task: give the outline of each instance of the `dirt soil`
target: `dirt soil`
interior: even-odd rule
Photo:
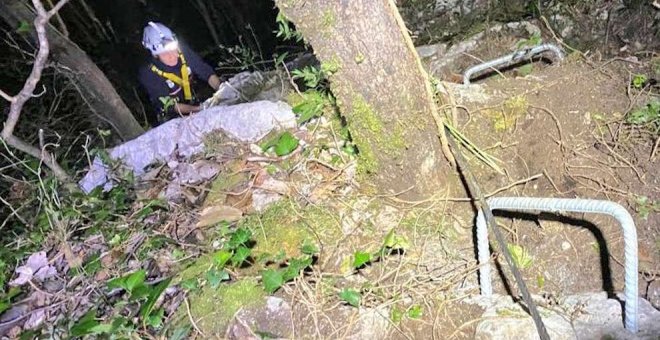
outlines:
[[[474,143],[501,160],[505,175],[500,175],[474,158],[469,162],[485,192],[497,192],[497,197],[510,196],[582,198],[613,200],[626,207],[635,220],[639,242],[640,292],[647,299],[657,295],[657,282],[660,271],[660,216],[656,213],[644,214],[638,197],[647,197],[652,201],[660,199],[660,178],[657,170],[658,157],[651,158],[657,137],[648,136],[624,123],[625,114],[655,97],[658,93],[631,90],[629,84],[633,74],[641,72],[641,65],[620,60],[596,63],[568,60],[560,66],[538,66],[529,76],[517,77],[511,73],[485,79],[477,89],[460,86],[449,86],[461,107],[458,119],[459,126]],[[613,219],[603,216],[580,214],[503,214],[499,221],[508,232],[510,242],[521,245],[533,258],[533,264],[523,272],[531,292],[559,299],[566,294],[604,290],[611,294],[623,290],[623,241],[621,229]],[[500,274],[495,287],[496,293],[509,294],[516,283],[503,281],[501,273],[506,264],[499,261]],[[517,181],[532,178],[529,182],[502,191],[497,190]],[[504,270],[507,278],[512,280],[508,270]],[[493,250],[498,248],[496,244],[490,243]]]

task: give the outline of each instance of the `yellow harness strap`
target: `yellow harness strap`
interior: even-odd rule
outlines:
[[[188,66],[183,54],[179,51],[179,57],[181,61],[181,78],[174,73],[164,72],[152,64],[151,66],[151,70],[158,75],[164,78],[169,80],[183,88],[184,96],[184,100],[188,101],[192,100],[192,93],[190,81],[190,74]]]

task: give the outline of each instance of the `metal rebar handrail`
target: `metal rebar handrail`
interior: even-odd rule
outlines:
[[[563,53],[561,49],[555,45],[551,44],[544,44],[537,46],[517,51],[501,57],[471,67],[464,72],[463,83],[466,85],[470,84],[470,80],[474,74],[491,69],[496,69],[513,64],[522,60],[528,59],[537,54],[547,51],[553,52],[559,61],[563,60]]]
[[[638,332],[638,248],[636,228],[633,219],[626,209],[614,202],[609,201],[581,199],[510,197],[490,198],[488,202],[492,210],[567,212],[598,213],[610,215],[616,219],[622,227],[624,240],[624,248],[625,284],[624,288],[625,304],[624,324],[626,329],[633,333]],[[488,296],[492,295],[490,256],[488,241],[488,232],[486,222],[483,214],[480,210],[477,215],[476,226],[478,260],[480,265],[479,278],[482,295]]]

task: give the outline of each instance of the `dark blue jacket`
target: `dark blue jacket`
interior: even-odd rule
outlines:
[[[157,113],[163,112],[164,106],[162,102],[159,98],[164,97],[171,97],[182,103],[185,103],[183,91],[179,85],[174,85],[171,89],[167,84],[166,79],[160,76],[151,70],[152,64],[162,71],[172,73],[181,76],[181,60],[174,66],[168,66],[159,61],[156,57],[151,63],[140,68],[138,76],[139,81],[148,94],[151,103]],[[193,76],[203,83],[207,83],[210,76],[214,74],[214,69],[209,65],[196,53],[187,46],[179,42],[180,49],[185,59],[188,66],[191,70],[191,77]],[[168,111],[174,110],[171,107]]]

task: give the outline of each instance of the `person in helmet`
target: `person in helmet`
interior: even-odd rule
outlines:
[[[201,57],[185,45],[180,42],[169,28],[160,23],[149,22],[143,31],[143,46],[151,52],[153,59],[150,64],[140,69],[138,79],[148,94],[149,98],[157,113],[158,121],[162,122],[172,117],[194,113],[200,110],[199,102],[195,96],[192,85],[193,78],[205,82],[216,91],[219,87],[221,82],[211,66],[204,62]]]

